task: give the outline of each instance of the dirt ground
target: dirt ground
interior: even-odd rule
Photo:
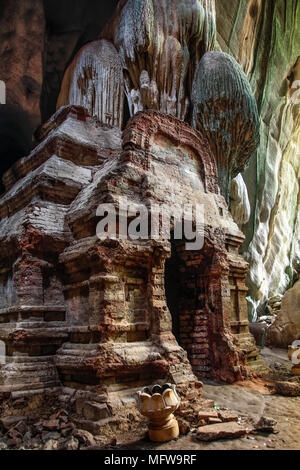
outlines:
[[[146,435],[147,424],[146,420],[140,423],[136,432],[136,425],[132,426],[126,422],[119,432],[113,431],[107,436],[93,436],[85,431],[78,430],[73,419],[72,403],[62,409],[60,402],[56,403],[55,398],[40,397],[41,403],[33,401],[28,403],[22,399],[14,403],[15,409],[14,414],[18,416],[18,422],[7,430],[0,430],[0,450],[22,449],[49,450],[84,450],[88,448],[92,450],[181,450],[199,451],[205,450],[300,450],[300,397],[288,397],[275,394],[275,381],[296,381],[300,384],[300,377],[293,377],[290,372],[291,364],[287,357],[287,351],[264,348],[262,352],[263,357],[270,368],[269,376],[229,385],[220,384],[204,380],[203,397],[208,402],[214,402],[219,408],[234,411],[239,417],[241,422],[250,431],[244,437],[237,439],[202,442],[196,440],[196,428],[191,427],[189,434],[167,443],[157,444],[150,442]],[[278,422],[274,432],[269,434],[263,433],[253,433],[254,426],[262,417],[272,418]],[[1,404],[0,414],[10,411],[10,400]],[[198,410],[194,412],[191,405],[192,419],[192,427],[197,421]],[[27,420],[19,420],[22,413],[27,416]]]
[[[210,381],[204,382],[204,398],[212,399],[219,405],[234,411],[243,417],[247,417],[250,423],[255,422],[262,416],[271,417],[277,421],[277,432],[272,434],[260,433],[255,435],[251,434],[246,437],[232,440],[223,440],[207,443],[197,441],[192,433],[177,440],[162,444],[154,444],[143,438],[130,443],[121,442],[118,438],[118,449],[165,450],[281,450],[300,450],[300,397],[286,397],[272,394],[267,385],[269,381],[264,379],[240,384],[231,385],[217,384]],[[289,371],[291,366],[288,360],[286,351],[265,348],[262,352],[263,357],[272,370],[271,376],[280,379]]]

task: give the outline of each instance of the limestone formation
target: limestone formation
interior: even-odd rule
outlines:
[[[105,40],[93,41],[80,50],[67,70],[64,77],[61,90],[57,104],[57,109],[66,105],[74,105],[83,106],[91,116],[97,116],[101,123],[121,128],[123,120],[124,89],[122,67],[120,57],[113,44]]]
[[[266,307],[267,313],[271,316],[276,316],[279,312],[281,309],[282,295],[277,295],[268,299]]]
[[[217,162],[220,189],[228,203],[231,179],[237,176],[245,167],[250,157],[257,148],[259,141],[259,119],[256,102],[247,78],[238,63],[230,55],[214,51],[205,53],[198,65],[193,84],[192,96],[193,108],[193,126],[203,132],[207,137]]]
[[[188,87],[193,77],[196,65],[203,53],[214,48],[216,32],[215,21],[215,0],[128,0],[120,13],[116,28],[114,41],[122,57],[125,69],[126,92],[131,116],[141,110],[151,109],[157,110],[177,117],[184,120],[189,109],[190,99]]]
[[[241,227],[245,225],[250,219],[251,211],[247,188],[241,174],[240,174],[231,181],[230,194],[230,211],[236,223]]]

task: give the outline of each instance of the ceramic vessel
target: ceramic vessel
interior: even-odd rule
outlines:
[[[164,384],[163,386],[157,385],[150,387],[146,387],[139,392],[138,392],[140,412],[149,419],[149,437],[151,441],[158,442],[165,442],[179,437],[179,430],[178,423],[173,414],[180,404],[180,399],[176,391],[176,386],[173,384]]]

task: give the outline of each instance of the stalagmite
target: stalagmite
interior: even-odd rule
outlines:
[[[230,196],[230,211],[237,225],[242,226],[246,224],[249,221],[251,213],[251,209],[248,195],[248,191],[241,173],[235,178],[231,181]]]
[[[131,115],[143,110],[150,109],[157,110],[177,117],[184,120],[188,111],[190,102],[187,84],[191,82],[194,74],[195,68],[203,53],[214,48],[216,34],[215,11],[215,0],[128,0],[121,12],[115,34],[115,43],[122,57],[125,70],[126,91]]]
[[[113,44],[105,40],[100,40],[89,43],[80,50],[67,70],[64,77],[61,90],[57,104],[57,109],[68,104],[83,106],[91,116],[97,116],[102,123],[121,128],[123,116],[123,107],[124,95],[123,78],[121,62],[118,54]]]
[[[259,141],[259,119],[256,102],[247,78],[238,63],[228,54],[215,51],[206,53],[199,63],[194,80],[192,93],[193,111],[193,126],[204,133],[207,137],[216,159],[218,167],[220,189],[228,203],[231,179],[238,175],[244,168],[251,155],[257,148]]]

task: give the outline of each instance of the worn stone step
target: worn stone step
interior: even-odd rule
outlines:
[[[33,384],[31,383],[33,382],[27,383],[21,382],[16,382],[12,384],[6,385],[1,385],[1,381],[0,384],[0,392],[10,392],[19,391],[17,392],[25,391],[29,391],[31,392],[40,390],[39,391],[41,392],[47,389],[51,389],[56,387],[60,385],[60,382],[57,380],[51,380],[53,379],[46,381]]]
[[[18,380],[25,384],[31,384],[32,388],[34,388],[34,384],[39,383],[49,382],[49,380],[56,382],[56,377],[57,375],[55,371],[51,372],[48,372],[44,374],[32,375],[31,376],[25,375],[17,375],[13,377],[6,377],[5,380],[5,384],[7,385],[11,384],[15,384]]]
[[[40,372],[44,370],[47,370],[52,367],[54,368],[54,365],[48,362],[39,362],[39,364],[33,363],[34,364],[28,363],[18,363],[8,364],[5,366],[5,370],[11,372],[9,373],[18,372],[23,372],[30,373],[30,371],[37,373],[37,371]]]
[[[93,344],[81,343],[64,343],[62,349],[75,350],[92,350],[98,347],[98,345],[97,343]]]
[[[58,355],[63,356],[79,356],[83,357],[88,356],[94,356],[99,354],[99,347],[97,343],[95,344],[65,343],[58,351]]]
[[[6,364],[14,364],[25,363],[23,364],[30,363],[46,363],[53,364],[53,356],[25,356],[21,355],[23,356],[11,356],[7,357]],[[37,365],[34,366],[37,367]]]

